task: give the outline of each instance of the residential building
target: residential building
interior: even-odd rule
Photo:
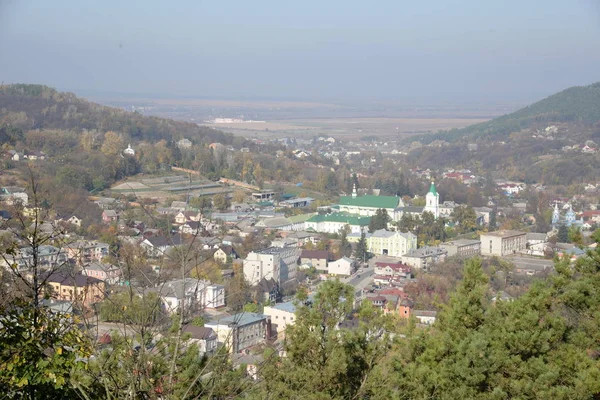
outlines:
[[[300,249],[293,247],[272,247],[258,251],[249,253],[243,263],[244,278],[252,285],[256,285],[263,279],[273,279],[280,285],[296,278],[297,263],[300,255]]]
[[[223,344],[228,350],[232,354],[238,353],[250,347],[264,343],[270,337],[271,327],[271,321],[269,317],[262,314],[244,312],[235,315],[219,318],[216,320],[206,323],[205,327],[213,329],[217,336],[219,343]]]
[[[194,235],[198,235],[203,229],[202,224],[199,222],[190,220],[184,223],[178,228],[179,232],[180,232],[184,234]]]
[[[140,245],[146,252],[150,257],[159,257],[163,256],[171,249],[184,243],[183,242],[180,235],[174,235],[170,237],[160,236],[155,236],[144,239],[140,244]]]
[[[481,254],[481,242],[478,240],[460,239],[443,243],[442,242],[439,246],[447,251],[448,256],[457,256],[465,258],[470,257],[476,256]]]
[[[271,321],[271,335],[280,339],[285,338],[285,331],[288,326],[294,324],[296,317],[295,313],[296,309],[294,302],[288,301],[290,302],[279,303],[272,306],[264,306],[263,314],[269,317]]]
[[[108,223],[114,222],[118,220],[118,213],[114,210],[109,209],[105,209],[102,214],[102,218],[103,222]]]
[[[504,256],[517,253],[526,249],[526,233],[521,231],[507,230],[500,230],[498,231],[490,232],[480,235],[481,247],[481,254],[487,256]]]
[[[105,293],[105,283],[101,280],[78,273],[73,275],[60,272],[56,272],[45,277],[47,283],[51,288],[50,296],[55,299],[60,300],[67,300],[86,308],[90,308],[93,304],[103,300]]]
[[[189,344],[194,343],[198,345],[200,356],[213,353],[217,350],[218,343],[218,339],[215,331],[211,328],[205,327],[201,327],[190,324],[183,326],[183,333],[189,336]]]
[[[68,259],[67,254],[64,249],[60,249],[50,245],[40,245],[37,250],[37,265],[41,270],[59,267],[67,263]],[[14,254],[6,254],[0,257],[0,264],[8,269],[8,267],[16,264],[19,271],[25,272],[31,269],[34,263],[33,250],[31,247],[22,247]]]
[[[214,260],[222,264],[226,264],[230,261],[238,258],[237,253],[233,247],[229,245],[222,245],[214,252],[213,256]]]
[[[412,275],[412,270],[410,266],[406,264],[401,263],[387,262],[375,262],[374,273],[378,275],[391,276],[399,276],[405,278],[410,278]]]
[[[98,262],[93,262],[86,265],[82,268],[81,274],[95,278],[103,281],[109,284],[114,284],[118,283],[121,277],[122,272],[120,268],[114,265]]]
[[[431,247],[427,246],[422,248],[416,249],[402,256],[402,262],[416,269],[423,270],[427,270],[431,264],[443,261],[447,254],[446,250],[439,247]]]
[[[166,282],[157,287],[148,289],[145,291],[157,293],[161,299],[165,311],[170,314],[174,314],[180,311],[182,305],[187,310],[194,310],[213,309],[220,308],[225,306],[225,291],[224,286],[211,283],[207,281],[190,278],[185,278]]]
[[[428,325],[433,325],[433,324],[436,320],[437,312],[435,311],[423,310],[412,310],[412,314],[421,324]]]
[[[319,271],[324,272],[328,272],[328,264],[331,259],[332,261],[332,256],[330,252],[326,250],[302,250],[300,256],[300,264],[304,265],[308,264],[314,267]]]
[[[65,246],[65,251],[67,252],[68,258],[74,261],[79,265],[100,262],[109,255],[109,245],[106,243],[96,241],[84,240],[79,240]]]
[[[355,262],[351,259],[347,257],[343,257],[339,259],[328,263],[328,273],[331,275],[346,276],[350,276],[354,272]]]
[[[305,221],[305,230],[311,230],[322,233],[339,233],[341,229],[348,225],[350,228],[351,233],[360,233],[366,230],[370,222],[371,218],[370,216],[366,217],[341,213],[330,213],[332,214],[315,215]]]

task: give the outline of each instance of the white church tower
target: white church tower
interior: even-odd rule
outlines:
[[[426,204],[422,212],[431,212],[434,216],[436,220],[439,216],[439,194],[436,189],[434,182],[432,181],[429,191],[426,196]]]

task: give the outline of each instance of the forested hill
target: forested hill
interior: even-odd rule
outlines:
[[[196,124],[154,117],[144,116],[137,113],[100,105],[77,97],[72,93],[59,92],[52,88],[42,85],[24,84],[0,85],[0,127],[7,125],[24,131],[38,129],[51,129],[80,131],[84,130],[115,131],[127,136],[131,141],[145,141],[154,142],[164,139],[168,141],[173,140],[178,140],[184,137],[200,142],[218,142],[227,144],[232,141],[233,136],[211,128],[197,126]]]
[[[585,86],[571,87],[510,114],[499,117],[483,123],[473,125],[460,129],[455,129],[434,134],[415,136],[411,137],[408,141],[418,141],[426,145],[436,140],[443,140],[449,142],[454,142],[461,139],[474,140],[505,140],[511,133],[518,132],[524,129],[558,123],[564,123],[590,126],[600,122],[600,82]]]

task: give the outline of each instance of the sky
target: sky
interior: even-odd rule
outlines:
[[[480,103],[485,104],[532,101],[574,85],[586,85],[600,80],[600,0],[514,0],[492,1],[470,0],[378,0],[374,1],[336,0],[172,0],[0,0],[0,79],[6,83],[41,83],[63,90],[151,94],[198,97],[324,100],[355,102],[385,101],[403,103]]]

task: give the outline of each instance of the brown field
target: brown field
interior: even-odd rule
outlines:
[[[313,136],[317,134],[322,134],[348,140],[356,139],[366,136],[389,137],[419,133],[423,133],[462,127],[486,121],[488,119],[472,118],[314,118],[312,119],[296,119],[281,121],[276,121],[222,124],[209,124],[209,126],[245,137],[272,138],[287,136]]]

